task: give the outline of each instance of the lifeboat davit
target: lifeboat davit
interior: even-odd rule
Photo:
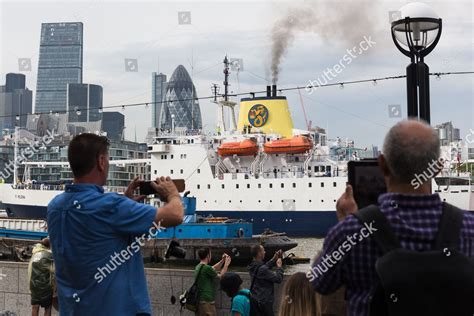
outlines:
[[[307,152],[309,150],[313,147],[311,140],[307,137],[300,135],[294,137],[290,139],[283,139],[266,142],[264,145],[264,152],[269,154],[288,153],[292,153],[294,154]]]
[[[251,156],[257,154],[259,149],[257,143],[251,140],[247,139],[239,142],[231,142],[223,143],[218,149],[218,154],[221,156],[230,156],[234,155],[241,156]]]

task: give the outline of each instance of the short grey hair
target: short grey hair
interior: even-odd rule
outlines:
[[[406,132],[402,132],[402,127],[414,120],[405,120],[398,123],[391,128],[385,138],[383,152],[387,166],[394,180],[399,183],[411,183],[415,175],[419,175],[426,171],[434,162],[438,161],[440,154],[440,141],[436,130],[423,121],[417,121],[432,130],[431,137],[422,139],[412,136],[407,136]]]

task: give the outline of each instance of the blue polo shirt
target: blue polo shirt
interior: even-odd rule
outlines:
[[[105,193],[102,187],[91,184],[74,184],[66,186],[65,192],[57,196],[49,203],[47,214],[48,231],[55,261],[59,303],[61,316],[84,315],[135,315],[139,313],[151,313],[151,309],[140,248],[149,237],[149,233],[156,215],[156,207],[136,202],[124,196],[114,193]]]

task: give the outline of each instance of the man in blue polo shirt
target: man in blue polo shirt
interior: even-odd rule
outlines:
[[[158,226],[171,227],[181,224],[183,216],[183,208],[178,191],[170,179],[161,177],[152,186],[167,203],[158,209],[150,205],[138,203],[145,196],[134,196],[134,192],[140,182],[137,178],[132,181],[124,195],[113,193],[105,193],[102,187],[106,182],[109,167],[108,142],[106,137],[86,133],[77,136],[69,143],[68,158],[74,177],[74,184],[66,186],[65,192],[57,196],[49,203],[47,215],[48,228],[56,269],[60,316],[81,315],[151,315],[151,307],[147,289],[143,263],[140,248],[149,236],[155,234]]]

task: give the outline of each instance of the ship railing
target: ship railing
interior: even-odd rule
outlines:
[[[65,185],[63,184],[51,185],[53,184],[39,184],[33,183],[31,184],[17,184],[13,185],[14,190],[15,189],[32,190],[52,190],[61,191],[65,189]]]

